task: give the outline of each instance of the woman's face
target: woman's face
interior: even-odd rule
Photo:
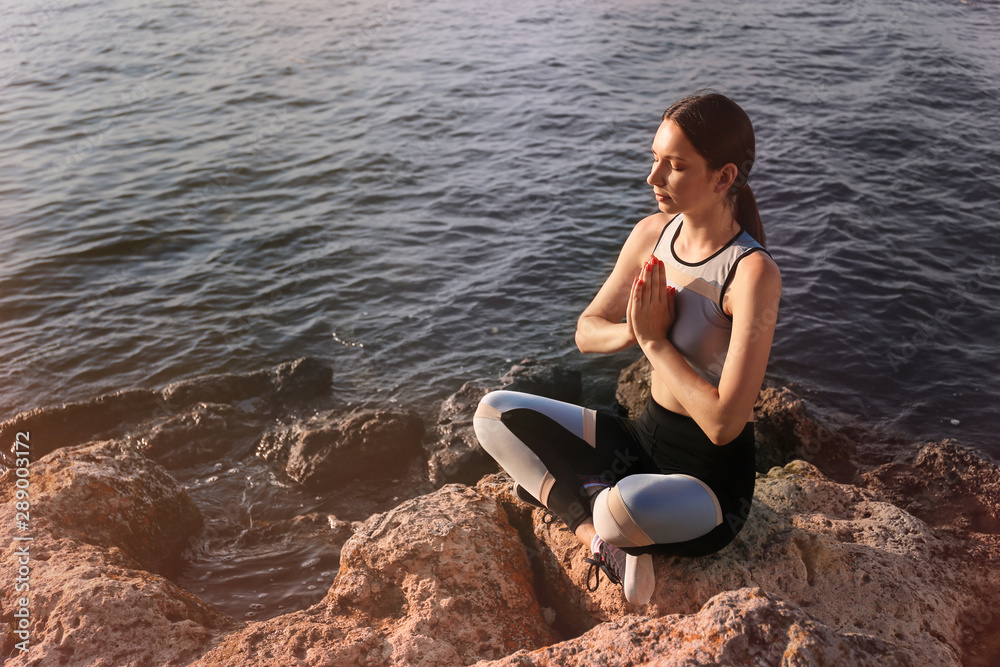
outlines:
[[[654,136],[652,147],[654,162],[647,181],[653,188],[660,211],[672,215],[679,213],[704,210],[721,200],[721,194],[717,192],[718,172],[710,170],[705,159],[697,152],[678,125],[671,120],[664,120]]]

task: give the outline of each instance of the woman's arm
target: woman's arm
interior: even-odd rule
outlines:
[[[636,343],[636,339],[628,322],[624,322],[633,280],[638,274],[643,264],[650,255],[661,232],[668,220],[664,214],[658,213],[647,217],[637,223],[623,246],[613,271],[590,304],[579,317],[575,338],[578,347],[582,353],[611,353],[626,349]]]
[[[725,444],[733,440],[744,427],[762,385],[773,337],[781,291],[780,271],[768,255],[758,252],[744,258],[739,264],[730,287],[729,298],[733,321],[732,335],[718,388],[714,387],[694,371],[665,335],[674,319],[673,292],[666,286],[663,265],[658,264],[645,268],[628,304],[627,318],[644,353],[657,373],[659,379],[715,444]]]

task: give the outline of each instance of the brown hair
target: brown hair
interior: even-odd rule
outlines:
[[[755,198],[747,180],[755,159],[755,135],[750,119],[741,107],[724,95],[714,92],[704,92],[690,96],[675,103],[665,111],[662,118],[676,123],[698,152],[706,161],[710,169],[717,170],[730,163],[737,167],[738,171],[735,181],[727,194],[737,223],[764,247],[766,241]]]

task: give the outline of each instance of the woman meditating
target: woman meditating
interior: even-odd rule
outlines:
[[[575,342],[583,353],[615,353],[637,344],[651,364],[651,397],[639,419],[633,420],[533,395],[502,390],[489,393],[481,401],[473,423],[482,446],[515,480],[519,497],[543,506],[560,518],[593,553],[587,587],[595,590],[601,571],[622,587],[631,604],[646,604],[655,586],[651,553],[696,556],[717,552],[731,542],[745,523],[753,495],[755,478],[753,407],[762,384],[772,342],[781,290],[780,272],[765,249],[765,237],[753,194],[747,182],[755,157],[754,129],[744,110],[722,94],[710,93],[687,97],[666,110],[652,142],[653,164],[648,179],[660,211],[637,222],[625,242],[613,271],[578,320]]]

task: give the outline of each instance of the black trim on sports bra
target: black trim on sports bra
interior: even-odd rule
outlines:
[[[701,266],[715,258],[733,244],[744,232],[741,227],[740,231],[718,250],[708,257],[698,262],[692,263],[680,259],[675,252],[674,245],[683,225],[683,219],[682,219],[670,243],[670,251],[674,259],[681,264],[685,266],[694,267]]]
[[[678,213],[665,224],[662,229],[657,241],[654,245],[654,252],[659,245],[667,229],[677,218],[683,214]]]

